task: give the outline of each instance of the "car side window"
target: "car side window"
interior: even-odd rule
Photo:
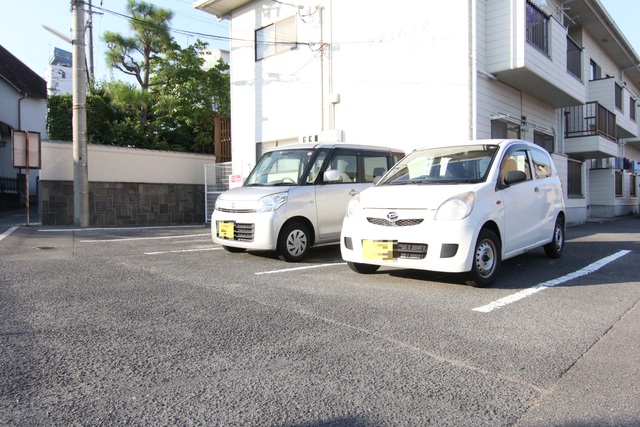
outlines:
[[[374,178],[382,176],[388,169],[388,157],[385,155],[367,155],[363,157],[364,169],[364,182],[371,183],[374,181]]]
[[[309,171],[307,178],[307,184],[314,184],[316,180],[324,162],[327,152],[323,151],[319,153]]]
[[[504,180],[508,172],[513,171],[520,171],[524,173],[527,181],[532,179],[527,152],[524,150],[519,150],[508,153],[503,159],[501,163],[500,170],[499,183],[504,185],[505,184]]]
[[[328,167],[327,170],[336,170],[340,172],[340,177],[339,183],[352,182],[357,182],[357,155],[355,154],[339,153],[332,158]]]
[[[551,160],[549,156],[541,150],[533,149],[532,152],[532,156],[535,174],[536,179],[540,179],[545,178],[552,176]]]

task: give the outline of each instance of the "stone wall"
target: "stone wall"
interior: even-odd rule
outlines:
[[[123,183],[119,182],[89,182],[89,226],[141,226],[164,225],[205,224],[205,204],[204,185],[192,184]],[[64,226],[74,225],[74,198],[72,181],[41,181],[39,206],[42,224]]]

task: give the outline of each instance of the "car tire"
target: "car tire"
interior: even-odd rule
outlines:
[[[555,224],[553,238],[551,242],[543,246],[546,255],[550,258],[558,258],[562,255],[564,247],[565,241],[565,227],[564,218],[558,217]]]
[[[246,249],[245,248],[241,248],[228,246],[222,245],[223,249],[231,253],[240,253],[246,251]]]
[[[496,234],[492,231],[488,229],[482,229],[480,232],[474,248],[472,267],[465,282],[468,285],[476,287],[488,287],[495,281],[501,265],[501,249],[500,242]]]
[[[286,225],[282,228],[278,239],[277,252],[280,259],[289,262],[299,262],[305,257],[309,249],[311,238],[307,227],[301,223],[295,222]]]
[[[350,268],[352,270],[358,273],[363,274],[370,274],[374,273],[378,270],[380,266],[376,265],[359,263],[351,262],[347,262],[347,264]]]

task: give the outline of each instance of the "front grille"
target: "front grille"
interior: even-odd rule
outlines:
[[[375,225],[381,226],[394,227],[398,227],[411,226],[418,225],[423,222],[423,219],[403,219],[395,221],[390,221],[386,219],[382,218],[367,217],[368,222]]]
[[[398,242],[397,247],[397,257],[405,259],[425,259],[428,249],[428,245],[426,244],[406,243]]]
[[[252,242],[254,239],[254,232],[255,228],[254,224],[236,223],[234,229],[234,240],[249,242]]]
[[[254,213],[257,211],[254,209],[235,209],[221,208],[217,208],[218,211],[228,213]]]
[[[223,237],[218,235],[219,238],[227,240],[239,241],[248,242],[252,242],[254,239],[255,225],[250,223],[234,223],[234,230],[232,239],[226,239]]]

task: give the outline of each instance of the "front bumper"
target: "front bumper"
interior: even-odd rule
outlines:
[[[282,225],[277,212],[251,213],[230,213],[218,211],[213,211],[211,219],[211,234],[213,242],[220,245],[246,249],[251,250],[275,250],[277,246],[278,232]]]
[[[356,216],[344,218],[340,246],[343,259],[350,262],[395,267],[454,273],[467,272],[471,270],[474,249],[479,231],[479,223],[472,216],[456,221],[434,220],[428,211],[420,210],[411,210],[401,211],[399,220],[391,222],[384,218],[388,210],[376,210],[366,209]]]

